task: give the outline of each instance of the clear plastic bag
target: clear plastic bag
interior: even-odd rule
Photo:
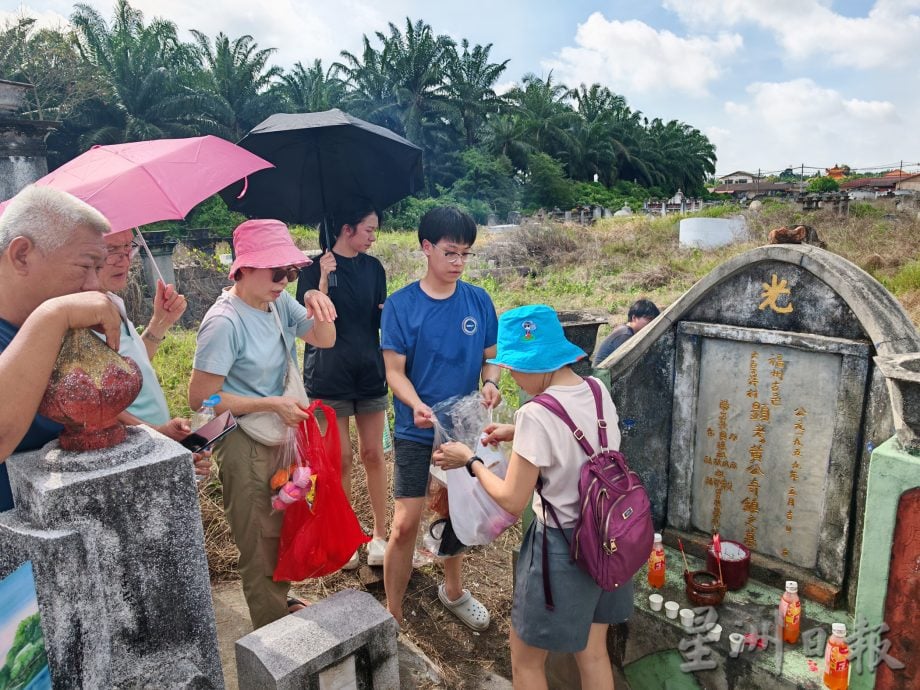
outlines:
[[[270,487],[272,491],[272,508],[277,511],[284,511],[289,505],[301,500],[310,493],[313,484],[312,471],[305,459],[307,455],[306,439],[298,433],[299,427],[288,427],[284,439],[279,445],[273,447],[274,454],[272,460],[272,475],[270,479]]]
[[[458,541],[467,546],[484,545],[492,542],[503,532],[517,521],[517,517],[501,508],[486,492],[478,480],[463,469],[445,471],[449,506],[450,528]],[[497,447],[482,445],[483,430],[493,421],[493,410],[483,406],[478,392],[469,395],[450,398],[432,408],[435,415],[435,448],[448,441],[457,440],[470,447],[492,472],[503,478],[507,470],[508,462],[504,452]]]

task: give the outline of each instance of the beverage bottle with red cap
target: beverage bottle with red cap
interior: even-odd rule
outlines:
[[[794,644],[798,641],[800,632],[801,608],[801,603],[797,591],[797,581],[786,581],[785,591],[781,598],[779,606],[784,642]]]
[[[651,587],[656,588],[660,588],[664,586],[665,580],[665,553],[662,542],[662,537],[660,533],[654,533],[653,549],[648,560],[648,582]]]
[[[825,652],[825,669],[823,679],[824,687],[830,690],[847,690],[848,686],[849,662],[849,650],[845,639],[846,635],[846,625],[841,623],[833,623],[832,628],[832,634],[827,642]]]

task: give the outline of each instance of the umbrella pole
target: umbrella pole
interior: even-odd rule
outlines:
[[[326,238],[327,251],[332,252],[332,239],[327,217],[324,215],[322,223]],[[337,287],[337,278],[335,272],[330,272],[327,278],[327,285],[330,287]]]
[[[135,228],[135,232],[143,247],[155,271],[160,282],[161,282],[165,285],[165,281],[153,256],[151,251],[139,229]]]

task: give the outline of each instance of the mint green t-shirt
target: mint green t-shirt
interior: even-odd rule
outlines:
[[[296,361],[296,338],[301,337],[313,327],[313,319],[307,317],[306,308],[285,292],[271,305],[278,313],[284,332],[286,347],[282,340],[275,317],[272,313],[252,307],[226,289],[208,311],[200,324],[193,367],[197,370],[225,377],[223,388],[227,392],[249,397],[266,397],[282,395],[284,388],[288,353]]]

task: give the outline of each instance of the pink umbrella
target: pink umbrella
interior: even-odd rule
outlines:
[[[109,219],[113,233],[158,221],[182,219],[195,206],[218,191],[256,171],[273,167],[270,163],[230,142],[211,135],[180,139],[164,139],[94,147],[35,182],[39,186],[50,186],[70,193],[93,206]],[[6,205],[5,201],[0,207],[0,213]]]

